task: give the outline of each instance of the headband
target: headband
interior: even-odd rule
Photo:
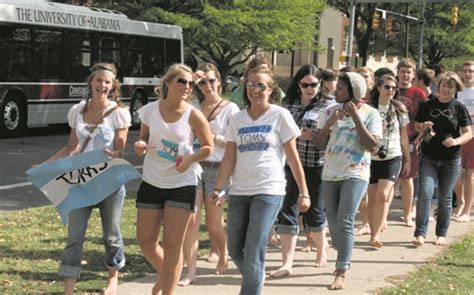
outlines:
[[[91,75],[94,76],[98,73],[101,72],[107,72],[111,74],[112,74],[114,80],[116,77],[116,76],[114,72],[112,70],[104,68],[100,68],[91,72]]]

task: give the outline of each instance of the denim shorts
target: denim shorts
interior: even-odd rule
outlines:
[[[204,197],[208,197],[214,190],[216,188],[215,183],[217,176],[219,168],[219,166],[217,165],[213,167],[202,165],[203,172],[202,173],[198,183],[197,189],[203,191],[204,195]],[[229,191],[229,185],[225,185],[223,189],[227,192]]]
[[[388,180],[395,182],[397,180],[401,170],[402,161],[400,156],[389,160],[380,161],[374,160],[371,161],[370,170],[370,179],[369,183],[372,184],[378,183],[378,181],[383,179]]]
[[[196,186],[186,186],[169,189],[159,188],[142,181],[142,182],[137,193],[136,208],[153,209],[163,209],[164,207],[168,207],[188,209],[194,212],[195,208]]]

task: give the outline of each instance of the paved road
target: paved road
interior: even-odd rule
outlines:
[[[340,291],[330,291],[327,287],[332,282],[336,253],[331,247],[328,252],[329,265],[323,268],[313,268],[316,252],[306,253],[296,251],[292,276],[280,279],[267,279],[263,289],[263,294],[279,295],[295,294],[300,295],[325,294],[381,294],[381,289],[408,278],[409,274],[441,252],[445,247],[434,246],[433,242],[435,238],[434,230],[435,222],[430,222],[426,245],[416,248],[411,243],[414,229],[404,226],[400,220],[402,212],[400,200],[394,200],[389,218],[389,225],[382,237],[385,246],[379,250],[375,250],[368,245],[368,236],[356,237],[351,268],[347,273],[346,288]],[[176,294],[181,295],[187,294],[191,295],[200,294],[212,295],[231,294],[238,294],[241,282],[241,278],[234,264],[230,263],[228,271],[222,276],[215,276],[215,264],[208,263],[203,258],[198,260],[197,267],[197,279],[196,283],[187,287],[178,287]],[[156,278],[153,274],[131,282],[119,284],[118,295],[134,295],[149,294]],[[449,231],[448,240],[453,241],[458,240],[474,232],[474,222],[466,223],[452,222]],[[266,261],[266,272],[276,270],[281,264],[281,254],[278,248],[272,247],[267,250]],[[300,236],[296,247],[300,249],[304,244],[304,238]],[[452,294],[467,294],[456,289]],[[448,286],[440,286],[444,291]]]
[[[25,171],[29,169],[32,164],[40,163],[52,155],[60,148],[66,144],[69,131],[68,125],[56,125],[56,126],[41,128],[30,128],[25,137],[9,139],[0,139],[0,212],[43,206],[51,204],[40,191],[30,184],[26,178]],[[142,160],[133,153],[132,144],[138,136],[138,130],[131,130],[129,133],[129,142],[126,147],[124,157],[134,165],[142,165]],[[129,187],[134,190],[138,182],[132,182]]]

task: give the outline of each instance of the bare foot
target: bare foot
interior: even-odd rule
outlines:
[[[381,242],[377,239],[371,238],[369,241],[369,243],[373,248],[378,249],[382,248],[383,247],[383,243]]]
[[[334,272],[335,278],[333,282],[329,287],[330,290],[337,290],[344,289],[345,283],[345,271],[341,270],[337,270]]]
[[[276,271],[270,273],[270,277],[273,278],[282,278],[291,275],[293,269],[281,268]]]
[[[156,282],[153,287],[152,290],[152,295],[161,295],[162,293],[162,288],[160,284],[158,283],[160,282]]]
[[[190,285],[196,282],[196,278],[194,277],[186,277],[178,281],[177,285],[181,287],[189,286]]]
[[[118,280],[116,279],[112,280],[109,280],[108,282],[108,286],[103,290],[103,294],[106,295],[113,295],[117,294],[117,290]]]
[[[415,225],[415,224],[412,218],[410,217],[402,217],[403,223],[404,221],[405,226],[410,227],[414,227]]]
[[[220,260],[218,261],[215,274],[217,275],[221,275],[225,274],[225,272],[228,266],[228,262],[227,257],[225,254],[224,257],[218,259]]]
[[[275,235],[271,235],[271,237],[269,239],[269,244],[272,246],[277,246],[279,243],[278,237]]]
[[[429,222],[434,222],[435,220],[436,219],[432,216],[429,217]]]
[[[329,246],[326,242],[326,244],[322,249],[318,249],[317,255],[316,256],[316,260],[314,266],[317,268],[321,268],[326,266],[327,264],[327,256],[326,254],[329,247]]]
[[[465,223],[470,222],[470,216],[466,214],[461,214],[457,219],[456,221],[461,223]]]
[[[302,248],[301,249],[300,251],[308,253],[312,251],[312,247],[307,245],[308,246],[306,246]]]
[[[364,224],[355,234],[357,236],[366,235],[370,235],[370,232],[371,234],[370,228],[368,224]]]
[[[109,272],[108,277],[108,281],[107,286],[104,290],[103,288],[103,294],[108,295],[113,295],[117,294],[118,278],[118,270],[113,270]]]
[[[424,244],[425,240],[423,236],[418,236],[415,238],[416,239],[412,241],[413,245],[418,246],[416,247],[421,246]]]
[[[441,237],[439,236],[434,243],[435,245],[440,246],[446,246],[448,243],[445,237]]]
[[[207,257],[207,262],[214,263],[218,261],[219,259],[219,255],[216,253],[215,252],[211,252],[208,258]]]

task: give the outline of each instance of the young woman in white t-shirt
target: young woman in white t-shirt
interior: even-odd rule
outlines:
[[[211,251],[208,258],[209,262],[217,262],[216,275],[224,274],[227,267],[227,238],[224,226],[223,214],[224,202],[217,206],[210,198],[206,197],[211,194],[215,186],[215,181],[220,162],[224,154],[225,143],[224,136],[227,127],[231,116],[239,111],[238,106],[234,103],[224,100],[221,96],[222,90],[220,73],[213,64],[207,63],[198,66],[195,73],[196,85],[194,88],[194,92],[197,99],[193,101],[193,105],[202,112],[209,122],[214,141],[214,151],[208,158],[200,162],[203,172],[200,177],[196,194],[195,212],[192,217],[191,222],[187,231],[183,249],[184,257],[187,267],[187,273],[177,284],[181,286],[186,286],[196,281],[196,267],[197,253],[199,245],[199,229],[201,218],[201,209],[203,202],[205,206],[206,226],[209,233],[211,244]],[[197,143],[196,148],[200,147]]]
[[[113,64],[103,63],[97,63],[91,67],[91,73],[87,80],[88,88],[88,95],[87,99],[73,106],[68,113],[68,121],[71,128],[68,143],[47,161],[51,161],[78,153],[88,137],[93,136],[84,148],[85,152],[102,148],[106,154],[114,158],[122,157],[131,120],[130,111],[120,103],[120,86],[116,76],[116,69]],[[74,288],[81,269],[81,260],[87,225],[92,209],[97,206],[100,212],[103,228],[103,234],[106,253],[105,264],[109,270],[107,286],[104,290],[104,294],[116,294],[119,270],[125,266],[124,246],[120,228],[121,213],[125,196],[124,186],[96,205],[77,209],[71,211],[69,215],[67,244],[64,251],[59,273],[64,278],[65,294],[74,294]],[[98,123],[95,133],[91,134],[91,128]],[[107,112],[116,107],[108,116],[104,117]]]
[[[276,83],[274,82],[272,73],[268,66],[259,66],[250,70],[248,76],[244,77],[246,90],[244,94],[244,101],[248,107],[231,117],[230,122],[225,134],[226,146],[224,157],[221,162],[215,188],[211,197],[219,202],[219,196],[228,180],[232,175],[227,220],[228,238],[228,249],[230,255],[243,277],[240,294],[261,294],[264,280],[264,262],[268,235],[282,204],[286,183],[284,167],[285,155],[293,173],[300,192],[299,204],[301,212],[309,209],[309,197],[303,170],[296,148],[296,140],[301,134],[289,111],[272,103]]]
[[[135,143],[134,148],[137,155],[144,155],[143,180],[137,193],[137,238],[142,252],[159,274],[158,279],[152,290],[152,294],[174,294],[183,265],[182,250],[185,234],[195,208],[195,202],[196,188],[201,170],[198,162],[207,158],[213,151],[212,137],[208,122],[202,113],[194,108],[187,100],[192,91],[194,84],[192,71],[188,66],[181,64],[173,64],[160,81],[160,100],[146,105],[139,110],[141,124],[139,140]],[[200,149],[192,153],[192,143],[196,136],[200,145]],[[163,223],[163,247],[158,244],[160,229]]]
[[[401,102],[396,99],[398,84],[396,78],[391,75],[383,75],[377,82],[375,86],[370,104],[379,111],[382,119],[383,129],[383,135],[380,140],[381,146],[377,153],[372,154],[371,171],[368,189],[368,218],[371,237],[369,241],[370,245],[377,249],[382,247],[381,236],[382,232],[385,227],[390,205],[393,198],[395,183],[399,175],[406,176],[410,173],[411,163],[407,126],[409,122],[407,107]],[[411,220],[409,224],[407,220],[407,225],[415,226]]]

